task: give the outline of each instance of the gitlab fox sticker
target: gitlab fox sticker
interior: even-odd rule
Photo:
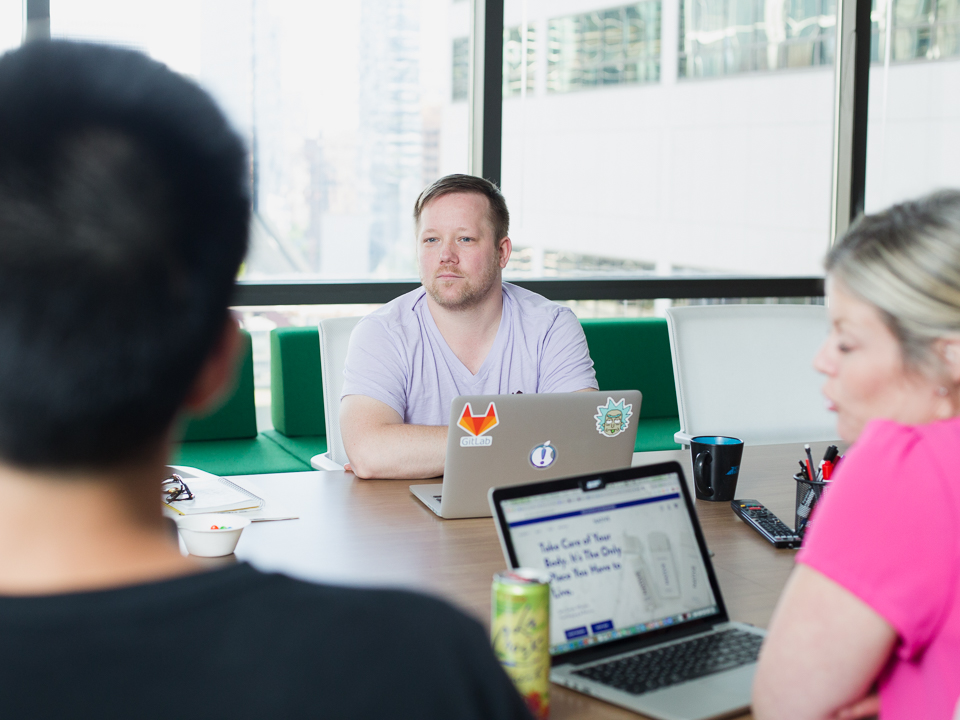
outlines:
[[[492,444],[492,437],[484,435],[497,426],[499,422],[495,405],[492,401],[488,407],[485,414],[474,416],[470,403],[466,403],[457,425],[467,432],[469,436],[461,437],[460,442],[461,447],[467,447],[488,446]]]

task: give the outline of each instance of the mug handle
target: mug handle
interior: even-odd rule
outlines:
[[[710,467],[712,460],[710,453],[706,452],[701,452],[696,455],[693,467],[693,473],[696,486],[702,496],[709,498],[713,496],[714,492],[709,483]]]

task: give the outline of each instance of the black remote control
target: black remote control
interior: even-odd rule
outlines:
[[[736,499],[731,501],[731,506],[735,513],[740,516],[743,521],[753,528],[777,548],[800,548],[801,536],[785,524],[774,514],[757,501],[752,499]]]

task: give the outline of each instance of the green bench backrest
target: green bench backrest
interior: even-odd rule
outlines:
[[[639,389],[643,394],[641,414],[642,418],[671,418],[679,416],[666,321],[660,318],[619,318],[615,319],[586,319],[581,321],[595,365],[600,390]],[[288,327],[271,330],[271,387],[273,424],[278,431],[289,437],[325,435],[318,329],[314,327]]]
[[[326,435],[324,418],[321,370],[319,348],[319,332],[317,327],[286,327],[273,329],[270,336],[271,346],[271,382],[272,418],[275,429],[289,437]]]
[[[241,357],[234,390],[221,405],[207,415],[190,419],[183,435],[183,441],[197,441],[253,438],[257,436],[257,430],[254,391],[252,344],[250,335],[246,330],[241,330]]]
[[[641,418],[678,417],[678,407],[666,319],[659,318],[617,318],[613,319],[585,319],[581,321],[595,367],[600,390],[637,389],[642,392]]]

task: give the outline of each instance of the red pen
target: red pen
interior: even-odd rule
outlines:
[[[830,480],[834,469],[834,463],[828,460],[824,460],[822,466],[822,474],[823,480]]]
[[[805,460],[804,462],[806,465],[808,478],[811,480],[815,480],[816,476],[812,473],[812,466],[809,460]]]

